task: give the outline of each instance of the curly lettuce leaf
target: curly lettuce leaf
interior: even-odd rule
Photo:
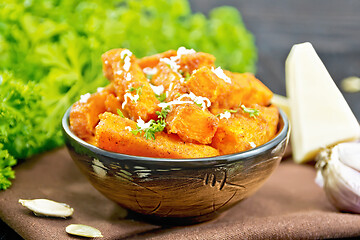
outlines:
[[[9,154],[7,150],[3,149],[3,145],[0,144],[0,190],[4,190],[11,186],[11,180],[15,178],[15,173],[13,169],[12,171],[12,166],[16,165],[17,162],[15,158]]]
[[[31,82],[24,84],[22,80],[16,79],[13,75],[8,72],[0,73],[0,99],[2,100],[0,103],[0,143],[9,153],[11,155],[18,159],[23,159],[29,157],[46,149],[47,142],[46,135],[47,130],[43,128],[42,124],[47,117],[45,111],[42,101],[42,97],[40,93],[40,88],[35,83]]]

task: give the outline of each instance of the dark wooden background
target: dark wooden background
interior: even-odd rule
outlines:
[[[343,78],[350,76],[360,76],[360,0],[222,0],[190,0],[193,11],[207,13],[216,6],[225,5],[235,6],[241,13],[246,26],[255,36],[259,56],[256,75],[273,91],[278,94],[285,95],[284,62],[293,44],[309,41],[315,48],[338,86]],[[360,92],[356,93],[344,93],[345,97],[356,116],[360,121]],[[0,240],[12,240],[21,239],[16,233],[0,220]]]

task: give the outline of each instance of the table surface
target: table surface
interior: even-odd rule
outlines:
[[[254,0],[250,1],[240,0],[225,0],[221,1],[211,0],[190,0],[193,11],[206,13],[214,7],[222,5],[232,5],[239,9],[247,27],[255,36],[259,56],[256,75],[275,93],[285,95],[285,81],[284,62],[293,44],[310,41],[313,45],[338,86],[343,78],[351,76],[360,76],[360,0],[319,0],[315,1],[309,0],[300,1],[296,0]],[[360,119],[360,92],[356,93],[343,93],[351,108],[358,119]],[[0,240],[15,239],[22,239],[0,219]]]

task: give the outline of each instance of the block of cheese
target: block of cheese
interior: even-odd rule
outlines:
[[[291,139],[294,160],[298,163],[302,163],[313,159],[321,148],[333,145],[340,142],[353,140],[360,138],[360,130],[359,123],[339,90],[313,47],[310,43],[301,43],[293,46],[289,55],[286,61],[286,89],[291,111],[292,132]]]
[[[275,105],[284,111],[288,118],[290,119],[290,115],[291,113],[289,104],[289,100],[285,97],[277,94],[273,94],[273,96],[271,100],[271,103]]]

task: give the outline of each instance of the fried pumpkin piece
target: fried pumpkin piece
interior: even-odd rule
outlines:
[[[212,108],[221,108],[230,109],[235,108],[242,104],[248,105],[257,103],[257,104],[265,106],[269,104],[273,94],[268,88],[250,73],[234,73],[204,66],[194,72],[191,76],[185,83],[185,85],[189,90],[197,95],[207,97],[212,103]],[[222,71],[221,77],[214,73],[217,71]]]
[[[228,83],[216,76],[216,75],[209,66],[203,66],[194,72],[190,77],[184,84],[191,93],[192,91],[195,95],[202,96],[208,98],[212,104],[220,105],[216,102],[219,96],[229,89]]]
[[[112,113],[117,114],[118,110],[122,109],[121,108],[121,103],[119,99],[114,95],[112,94],[110,94],[106,97],[105,102],[105,108],[107,112],[111,112]]]
[[[96,132],[95,137],[96,141],[96,145],[100,148],[110,151],[126,154],[140,156],[166,158],[198,158],[215,156],[219,155],[219,151],[210,146],[184,142],[177,136],[173,134],[167,134],[164,132],[159,132],[155,134],[155,140],[150,139],[148,140],[140,134],[134,135],[131,131],[131,129],[136,129],[136,123],[129,119],[107,112],[100,115],[100,121],[96,128]]]
[[[168,51],[150,56],[147,56],[137,60],[138,65],[143,69],[148,67],[149,68],[153,68],[157,66],[161,58],[169,58],[177,55],[177,51],[175,50],[168,50]]]
[[[211,146],[219,150],[220,154],[230,154],[245,151],[265,143],[272,139],[276,135],[279,118],[279,114],[278,110],[275,106],[265,107],[254,104],[249,107],[250,108],[259,110],[259,115],[255,117],[250,117],[249,113],[245,112],[240,108],[228,118],[220,118],[218,128],[214,136]],[[211,109],[214,114],[224,113],[225,109]]]
[[[70,127],[73,132],[79,137],[83,139],[87,139],[94,135],[94,129],[99,120],[98,115],[106,111],[105,102],[106,98],[110,95],[114,94],[112,86],[109,86],[97,92],[90,95],[89,93],[82,96],[81,100],[77,102],[72,106],[69,119],[70,123]]]
[[[213,55],[206,53],[201,52],[197,52],[195,53],[189,54],[185,54],[181,55],[179,60],[178,63],[180,65],[180,69],[184,75],[184,76],[192,74],[194,70],[198,69],[204,66],[213,67],[216,59]]]
[[[173,71],[167,64],[163,62],[159,62],[159,63],[156,67],[158,70],[156,74],[154,74],[151,80],[151,83],[156,86],[163,86],[164,88],[164,94],[165,92],[167,96],[166,98],[166,102],[172,101],[181,95],[187,92],[187,88],[182,85],[182,76],[178,73]]]
[[[210,144],[215,133],[217,129],[219,120],[211,113],[207,109],[203,110],[198,106],[194,104],[182,104],[184,105],[175,106],[171,112],[167,116],[166,121],[167,125],[166,128],[168,133],[174,133],[178,135],[181,139],[187,142],[195,142],[203,144]]]
[[[218,98],[219,106],[226,108],[231,108],[237,106],[241,103],[246,105],[257,104],[264,106],[269,105],[273,95],[272,91],[268,88],[258,79],[254,75],[250,73],[235,73],[225,70],[224,73],[231,78],[232,83],[229,87],[225,94],[222,95]]]
[[[141,69],[137,63],[135,58],[129,50],[125,49],[112,49],[102,55],[103,63],[103,70],[105,75],[113,82],[117,97],[122,102],[121,111],[125,113],[130,119],[135,120],[140,118],[146,121],[157,118],[156,111],[161,110],[158,106],[159,101],[156,97],[149,83]]]

